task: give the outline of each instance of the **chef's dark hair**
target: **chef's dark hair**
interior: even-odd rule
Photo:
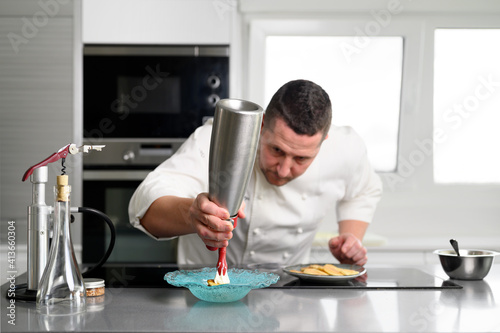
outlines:
[[[328,95],[319,85],[307,80],[295,80],[287,83],[280,88],[273,96],[265,112],[264,124],[264,128],[273,128],[275,120],[278,118],[282,119],[294,132],[300,135],[307,135],[312,136],[319,132],[323,132],[323,137],[327,136],[331,123],[332,117],[331,102]]]

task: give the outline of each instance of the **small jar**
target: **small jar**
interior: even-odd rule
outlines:
[[[101,296],[105,294],[105,282],[103,279],[93,278],[85,278],[84,281],[85,286],[86,290],[86,296],[89,297],[94,297]]]

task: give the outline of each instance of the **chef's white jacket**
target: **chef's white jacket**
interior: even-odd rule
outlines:
[[[312,243],[319,225],[335,204],[338,221],[350,219],[371,222],[382,191],[381,181],[368,162],[365,145],[360,137],[349,127],[338,127],[332,126],[328,137],[322,144],[320,152],[304,174],[285,185],[279,187],[268,184],[256,161],[244,198],[246,219],[239,219],[227,249],[227,265],[259,263],[278,263],[284,265],[307,263]],[[208,192],[209,151],[212,125],[210,120],[194,132],[173,156],[165,161],[149,174],[136,190],[129,204],[129,216],[132,225],[154,238],[139,222],[151,204],[160,197],[170,195],[194,198],[201,192]],[[217,260],[217,251],[209,251],[196,233],[179,237],[178,264],[214,264]]]

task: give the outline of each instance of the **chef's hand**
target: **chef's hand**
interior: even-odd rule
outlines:
[[[340,263],[345,264],[355,264],[361,266],[367,263],[367,252],[366,248],[362,245],[361,241],[351,233],[343,233],[336,237],[331,238],[329,241],[329,247],[330,251],[333,255]]]
[[[228,246],[228,242],[232,237],[233,224],[228,220],[230,217],[229,212],[225,209],[220,207],[209,199],[208,193],[201,193],[195,199],[189,210],[190,222],[197,233],[209,250],[215,251],[217,248],[226,247]],[[238,218],[244,218],[245,216],[244,211],[245,203],[243,202],[238,212]]]
[[[220,207],[209,199],[208,193],[201,193],[196,198],[190,208],[189,211],[190,222],[198,235],[206,245],[207,247],[211,247],[211,250],[227,246],[229,241],[232,237],[233,224],[227,220],[230,216],[228,211],[225,209]]]

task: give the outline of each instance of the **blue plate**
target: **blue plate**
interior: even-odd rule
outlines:
[[[215,278],[216,272],[216,267],[211,268],[205,268],[197,270],[180,270],[172,272],[166,274],[164,278],[169,284],[179,287],[185,287],[189,289],[194,296],[204,301],[221,303],[228,302],[233,302],[239,300],[247,295],[250,290],[267,287],[275,283],[279,280],[279,276],[273,273],[231,268],[227,270],[230,280],[230,284],[226,284],[215,286],[208,286],[207,280]]]

